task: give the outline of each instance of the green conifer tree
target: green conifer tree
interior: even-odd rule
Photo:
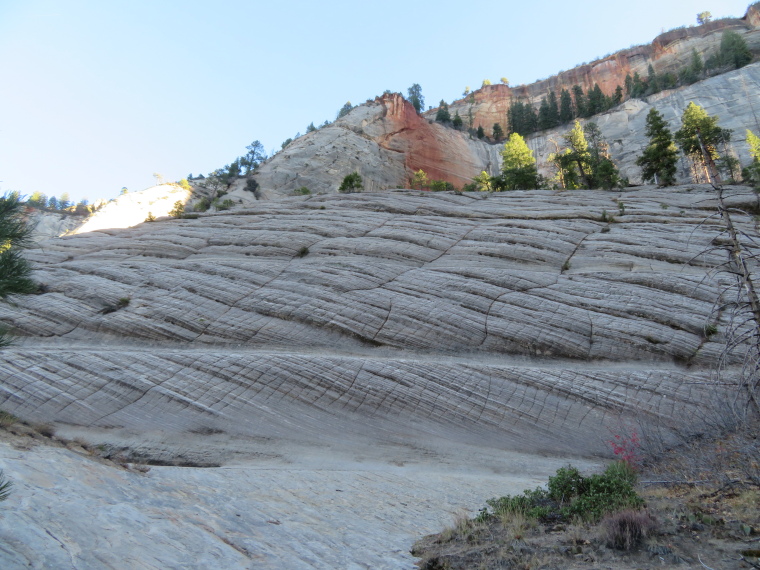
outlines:
[[[562,88],[560,95],[560,103],[559,120],[560,124],[564,124],[568,123],[575,118],[574,111],[573,113],[572,99],[570,93],[566,90]]]
[[[752,54],[748,47],[746,42],[737,32],[730,30],[725,30],[722,35],[719,54],[721,63],[736,69],[743,67],[752,61]]]
[[[681,118],[682,126],[674,135],[674,139],[686,156],[692,160],[696,167],[704,169],[704,173],[707,181],[713,181],[717,173],[715,161],[719,160],[718,146],[726,138],[726,132],[717,125],[718,117],[712,117],[701,107],[690,101]]]
[[[516,133],[512,133],[505,144],[501,154],[503,159],[501,176],[492,181],[499,190],[533,189],[540,187],[540,180],[532,150],[527,145],[523,137]]]
[[[678,152],[667,124],[662,115],[653,107],[649,112],[646,119],[646,134],[649,139],[649,143],[640,157],[636,160],[636,164],[642,168],[642,178],[646,181],[652,181],[662,186],[670,186],[675,184],[675,177],[677,169]]]
[[[31,267],[28,263],[20,254],[20,249],[30,244],[30,230],[22,218],[24,211],[24,206],[18,193],[13,192],[0,197],[0,299],[6,301],[10,295],[30,293],[36,289],[36,284],[30,279]],[[7,335],[7,329],[0,327],[0,347],[7,346],[10,342]]]

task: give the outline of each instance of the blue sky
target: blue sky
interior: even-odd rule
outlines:
[[[210,171],[245,153],[245,146],[258,138],[269,152],[313,122],[332,120],[344,102],[361,103],[387,90],[402,91],[419,82],[428,106],[460,97],[466,85],[476,89],[486,77],[495,82],[505,75],[512,85],[531,82],[635,44],[648,43],[661,32],[677,26],[694,24],[697,13],[708,9],[715,17],[744,16],[748,1],[638,0],[634,2],[562,1],[526,2],[470,0],[437,2],[385,0],[381,2],[307,1],[41,0],[0,0],[0,190],[59,195],[66,191],[75,200],[115,197],[123,186],[139,191],[153,184],[155,171],[169,180]]]

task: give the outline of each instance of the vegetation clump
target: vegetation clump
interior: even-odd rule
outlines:
[[[345,176],[338,189],[339,192],[344,193],[352,193],[361,192],[363,188],[363,182],[361,177],[358,172],[353,172]]]
[[[500,517],[511,514],[518,514],[545,522],[569,521],[576,517],[592,522],[600,520],[604,515],[626,509],[640,509],[645,503],[636,493],[634,487],[637,477],[632,467],[624,462],[614,462],[601,474],[583,476],[576,467],[569,466],[558,470],[555,475],[549,478],[547,489],[538,488],[532,491],[527,490],[521,495],[490,499],[475,519],[484,522],[493,517]]]

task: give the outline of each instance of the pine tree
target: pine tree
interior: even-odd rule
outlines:
[[[661,89],[659,84],[659,80],[652,65],[649,63],[648,70],[647,89],[649,94],[653,94],[658,93]]]
[[[499,123],[494,123],[492,130],[492,138],[496,141],[503,139],[504,135],[503,129],[502,128]]]
[[[532,150],[527,145],[523,137],[516,133],[512,132],[501,153],[503,159],[501,176],[492,181],[499,190],[533,189],[540,187],[540,180]]]
[[[719,159],[718,146],[726,137],[726,132],[717,125],[718,117],[712,117],[701,107],[690,101],[681,118],[682,126],[675,134],[674,138],[684,154],[692,160],[694,164],[703,168],[707,181],[711,181],[717,173],[715,161]]]
[[[413,105],[417,113],[420,113],[424,107],[424,98],[421,92],[421,85],[414,83],[408,90],[408,98],[409,102]]]
[[[452,121],[452,126],[457,130],[461,129],[463,125],[463,121],[458,112],[459,111],[457,111]]]
[[[480,124],[477,129],[477,136],[480,140],[481,139],[485,137],[485,132],[482,126]]]
[[[570,93],[566,90],[562,88],[560,95],[560,105],[559,118],[560,124],[564,124],[568,123],[575,118],[572,105],[572,101]]]
[[[19,250],[29,244],[31,230],[25,223],[22,218],[24,207],[18,193],[13,192],[0,197],[0,299],[7,300],[9,296],[16,294],[32,293],[37,287],[30,277],[31,267],[27,261],[20,255]],[[7,336],[7,330],[0,328],[0,347],[7,346],[10,342]]]
[[[550,128],[551,126],[550,114],[548,101],[546,97],[544,97],[541,102],[539,109],[538,118],[538,130],[544,130]]]
[[[646,181],[652,181],[662,186],[670,186],[675,184],[675,177],[677,169],[677,150],[670,130],[662,115],[653,107],[649,112],[646,119],[646,134],[649,139],[649,143],[640,157],[636,160],[636,164],[642,168],[642,178]]]
[[[586,107],[585,96],[582,87],[578,85],[574,85],[572,88],[575,106],[575,117],[582,117],[586,116]]]
[[[443,100],[441,100],[439,106],[438,110],[436,114],[436,121],[446,123],[450,122],[451,118],[448,104]]]
[[[594,84],[593,88],[590,88],[588,93],[587,100],[586,116],[592,116],[605,110],[605,98],[598,84]]]
[[[574,164],[577,168],[581,179],[586,188],[591,188],[591,166],[590,161],[591,157],[588,148],[588,144],[585,137],[583,129],[579,121],[576,120],[573,129],[568,133],[564,137],[569,146],[569,153],[567,160]]]
[[[633,80],[630,74],[631,73],[628,73],[625,78],[625,89],[626,95],[630,97],[632,96],[633,88]]]
[[[597,124],[593,122],[589,122],[584,127],[583,132],[586,138],[588,145],[590,173],[588,176],[589,182],[589,188],[602,188],[608,190],[620,185],[620,178],[617,168],[610,158],[609,147],[600,130]]]
[[[612,99],[612,104],[613,106],[618,105],[622,102],[623,96],[623,88],[619,85],[617,85],[615,91],[614,95]]]
[[[635,72],[632,80],[631,97],[634,98],[639,98],[643,96],[646,90],[646,86],[642,81],[640,76],[638,72]]]
[[[720,61],[723,65],[727,65],[735,69],[741,68],[752,61],[752,55],[744,39],[737,32],[730,30],[725,30],[722,35],[719,54]]]
[[[554,128],[560,124],[559,113],[559,108],[556,95],[554,91],[550,91],[549,94],[548,104],[549,110],[548,116],[549,118],[550,128]]]

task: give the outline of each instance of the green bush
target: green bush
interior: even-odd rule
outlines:
[[[203,197],[193,206],[193,210],[197,212],[206,212],[210,208],[212,203],[210,197]]]
[[[307,187],[303,186],[302,187],[295,189],[294,192],[295,195],[310,195],[311,191]]]
[[[217,198],[213,204],[217,211],[225,211],[231,209],[234,204],[234,201],[230,199],[226,199],[220,202]]]
[[[526,490],[522,495],[508,496],[488,500],[487,505],[476,517],[478,521],[483,522],[495,517],[519,513],[530,518],[546,520],[571,520],[574,516],[591,521],[597,521],[607,514],[627,509],[640,509],[644,504],[642,499],[635,492],[636,475],[632,468],[622,461],[611,464],[602,474],[583,476],[576,467],[568,466],[560,469],[548,480],[547,491],[539,488],[532,491]]]

